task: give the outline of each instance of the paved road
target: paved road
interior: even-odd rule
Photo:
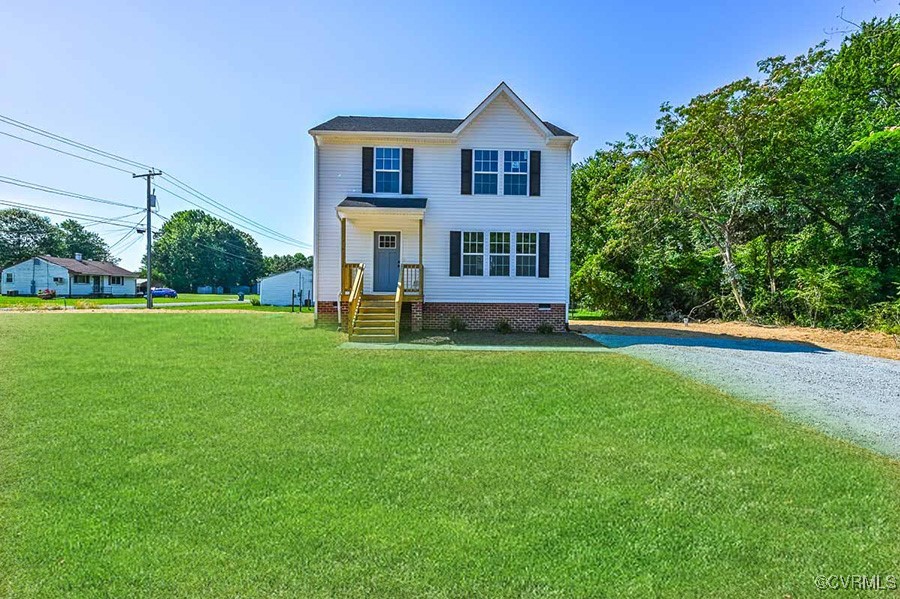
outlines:
[[[184,302],[154,302],[154,308],[182,307],[193,306],[218,305],[230,305],[243,303],[236,300],[206,301]],[[146,303],[129,303],[127,304],[100,304],[98,308],[105,309],[141,309],[146,307]]]
[[[900,361],[877,358],[829,350],[807,344],[728,337],[707,337],[675,338],[662,336],[597,334],[587,332],[588,336],[616,351],[645,359],[743,398],[770,404],[787,414],[827,432],[900,459]]]

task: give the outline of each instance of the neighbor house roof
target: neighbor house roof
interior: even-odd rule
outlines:
[[[573,134],[547,121],[540,120],[505,83],[501,83],[482,103],[464,119],[367,116],[337,116],[311,129],[309,133],[324,132],[340,132],[434,134],[450,135],[459,132],[461,126],[475,118],[483,108],[498,96],[504,94],[533,119],[537,126],[543,125],[552,136],[563,137],[575,137]]]
[[[380,132],[401,133],[435,133],[452,134],[465,119],[414,118],[400,117],[355,116],[337,116],[313,128],[312,131],[335,131],[376,133]],[[573,134],[547,121],[542,121],[554,136],[572,137]]]
[[[51,263],[67,269],[71,273],[83,275],[106,275],[128,277],[136,277],[135,273],[109,262],[97,261],[87,259],[79,260],[72,258],[63,258],[46,255],[42,255],[40,258]]]

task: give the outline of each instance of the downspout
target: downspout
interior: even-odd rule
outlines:
[[[569,330],[569,317],[571,289],[571,246],[572,242],[571,225],[571,180],[572,176],[571,163],[572,146],[574,142],[568,145],[567,154],[567,164],[568,172],[566,190],[566,212],[567,234],[566,257],[566,271],[567,275],[566,280],[565,313],[565,329]]]
[[[319,142],[317,137],[313,134],[314,146],[314,179],[313,183],[314,207],[314,232],[313,255],[313,293],[314,315],[314,322],[318,322],[318,301],[319,259],[318,245],[319,231],[319,217],[318,213],[319,205],[319,198],[318,193],[319,185],[318,181],[319,175]],[[340,307],[338,304],[338,318],[340,318]]]

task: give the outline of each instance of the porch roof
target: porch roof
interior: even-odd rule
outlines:
[[[382,197],[360,196],[349,196],[339,204],[337,208],[376,208],[393,209],[416,210],[423,210],[426,208],[427,198],[417,197]]]

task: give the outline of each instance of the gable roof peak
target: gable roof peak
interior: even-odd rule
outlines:
[[[492,103],[501,95],[505,95],[511,102],[525,117],[529,119],[536,128],[546,137],[553,137],[554,133],[550,129],[537,115],[510,87],[505,81],[501,81],[498,85],[460,124],[454,132],[455,136],[459,134],[467,127]]]

